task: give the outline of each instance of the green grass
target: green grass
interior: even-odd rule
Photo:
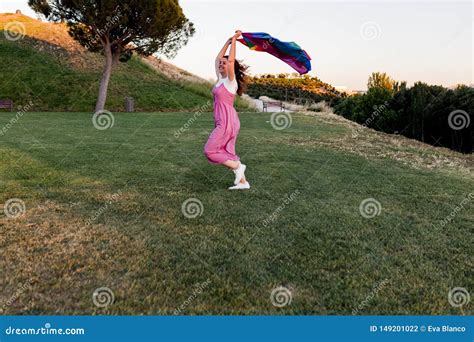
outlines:
[[[26,113],[0,137],[0,166],[1,204],[12,198],[21,198],[27,207],[24,216],[14,219],[0,216],[1,241],[0,307],[8,314],[171,314],[184,303],[182,314],[349,314],[367,298],[371,298],[357,314],[473,314],[472,303],[457,309],[448,303],[448,292],[455,287],[464,287],[472,293],[474,286],[472,250],[474,218],[471,201],[443,228],[433,227],[450,214],[473,189],[473,178],[454,169],[415,169],[399,161],[373,155],[368,158],[317,142],[334,141],[352,133],[345,125],[295,113],[291,128],[280,131],[271,128],[269,114],[241,114],[242,127],[237,148],[242,159],[248,166],[247,176],[253,188],[245,192],[226,191],[234,175],[222,167],[209,165],[201,152],[213,124],[211,112],[203,114],[177,138],[174,133],[192,117],[193,113],[159,113],[115,114],[115,126],[103,131],[95,129],[88,113]],[[94,306],[91,293],[99,287],[109,287],[115,294],[115,303],[105,309]],[[282,308],[272,306],[270,292],[278,285],[292,290],[292,303]],[[372,219],[362,217],[359,211],[360,202],[371,197],[380,202],[383,210]],[[205,210],[194,219],[183,216],[181,205],[189,198],[199,198]],[[0,128],[5,126],[14,114],[1,113]],[[207,281],[201,292],[196,295],[196,285]],[[285,204],[285,198],[292,194],[294,199]]]
[[[86,69],[74,68],[67,64],[67,58],[57,58],[62,54],[55,50],[53,54],[46,51],[38,51],[38,41],[27,36],[17,42],[8,41],[0,30],[0,79],[0,99],[12,99],[16,105],[24,105],[31,100],[35,111],[93,111],[98,92],[101,70],[96,68]],[[170,111],[197,110],[202,102],[212,99],[209,85],[172,80],[157,72],[145,64],[139,58],[135,57],[128,62],[119,64],[113,71],[109,87],[106,109],[113,111],[124,111],[124,98],[128,96],[134,96],[136,111]],[[101,63],[100,57],[95,59],[94,63]]]

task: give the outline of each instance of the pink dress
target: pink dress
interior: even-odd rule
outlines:
[[[235,80],[231,82],[227,78],[223,79],[219,78],[218,84],[214,87],[212,91],[214,98],[214,117],[215,127],[209,137],[204,149],[204,153],[209,162],[213,164],[221,164],[228,160],[240,160],[239,156],[235,152],[236,139],[240,129],[240,123],[238,115],[233,106],[235,95],[227,87],[236,92],[237,88],[237,83]]]

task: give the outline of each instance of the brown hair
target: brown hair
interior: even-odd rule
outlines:
[[[238,85],[238,87],[237,94],[240,96],[247,91],[247,87],[248,79],[246,72],[248,68],[248,66],[240,62],[236,59],[234,63],[234,67],[235,77],[237,81]],[[224,57],[228,59],[228,56],[224,56]]]

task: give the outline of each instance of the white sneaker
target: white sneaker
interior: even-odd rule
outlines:
[[[246,165],[240,163],[239,167],[235,170],[232,171],[235,173],[235,177],[234,184],[235,185],[239,184],[240,180],[244,177],[244,174],[246,169]]]
[[[243,183],[239,183],[236,185],[232,186],[227,189],[231,190],[239,190],[250,189],[250,184],[247,182]]]

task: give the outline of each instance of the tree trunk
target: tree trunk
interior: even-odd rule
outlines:
[[[100,83],[99,92],[96,104],[95,110],[96,112],[104,110],[105,105],[107,96],[108,86],[113,65],[113,58],[110,41],[107,38],[104,46],[105,58],[105,63],[103,72],[102,77]]]

